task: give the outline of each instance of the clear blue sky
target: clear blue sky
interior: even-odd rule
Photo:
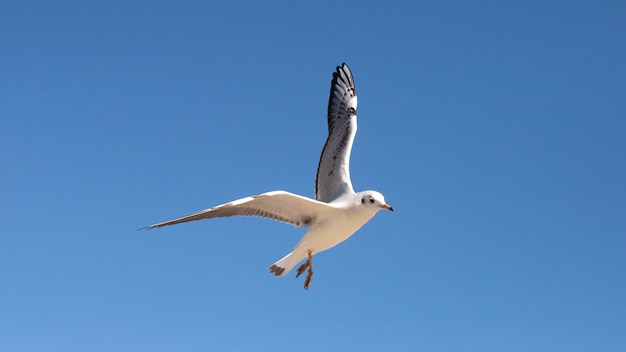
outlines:
[[[626,6],[623,1],[344,2],[340,1],[138,2],[6,1],[0,8],[0,351],[306,351],[327,350],[384,351],[625,351],[626,345]],[[280,189],[312,197],[316,166],[326,135],[326,108],[332,71],[345,60],[352,68],[359,97],[359,128],[352,155],[352,178],[356,190],[375,189],[383,192],[396,213],[380,213],[346,243],[316,256],[314,279],[308,292],[302,289],[302,278],[270,276],[267,267],[290,251],[305,230],[266,220],[249,218],[218,219],[147,231],[138,228],[249,195]]]

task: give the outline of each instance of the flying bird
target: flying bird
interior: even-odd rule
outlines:
[[[276,276],[284,276],[298,264],[306,259],[304,263],[298,267],[296,277],[307,271],[304,288],[308,290],[313,274],[312,260],[314,255],[333,247],[349,238],[375,215],[380,210],[394,210],[386,203],[382,193],[369,190],[355,193],[350,179],[349,164],[351,151],[357,128],[357,98],[353,76],[348,66],[344,63],[333,72],[328,107],[328,136],[322,151],[317,170],[314,199],[279,190],[240,199],[179,218],[155,224],[144,228],[149,229],[204,219],[235,216],[255,216],[267,218],[291,224],[297,227],[308,227],[308,230],[290,253],[270,266],[269,271]]]

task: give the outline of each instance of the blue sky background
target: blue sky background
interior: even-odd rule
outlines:
[[[0,351],[312,351],[317,350],[410,351],[625,351],[626,347],[626,7],[624,1],[491,1],[469,2],[432,1],[380,2],[310,1],[168,2],[156,1],[2,1],[0,10]],[[249,195],[280,189],[312,197],[316,166],[326,135],[326,108],[332,71],[345,60],[352,67],[359,96],[359,128],[352,155],[352,178],[356,190],[375,189],[383,192],[396,213],[380,213],[347,242],[316,257],[312,287],[304,292],[301,277],[273,278],[266,268],[289,252],[305,230],[262,219],[242,218],[216,219],[143,232],[135,229]]]

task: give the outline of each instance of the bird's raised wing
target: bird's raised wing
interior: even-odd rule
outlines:
[[[291,224],[298,227],[309,226],[317,217],[334,208],[325,203],[314,200],[291,193],[283,191],[274,191],[258,195],[247,197],[179,218],[163,222],[148,226],[142,229],[149,229],[204,219],[235,216],[255,216],[267,218]]]
[[[346,193],[354,193],[350,178],[349,163],[351,150],[357,127],[357,118],[356,113],[357,99],[353,77],[349,67],[344,63],[341,67],[337,67],[332,78],[328,109],[328,130],[329,134],[323,149],[318,166],[315,190],[315,196],[318,201],[329,202]]]

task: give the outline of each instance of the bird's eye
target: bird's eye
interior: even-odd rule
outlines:
[[[370,204],[373,204],[375,201],[373,197],[370,197],[369,200]]]

